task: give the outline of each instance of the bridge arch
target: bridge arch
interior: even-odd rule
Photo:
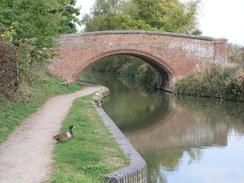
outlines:
[[[49,62],[48,68],[53,73],[69,82],[74,82],[81,71],[82,71],[90,65],[100,59],[108,56],[121,54],[124,55],[130,55],[142,58],[144,60],[150,64],[153,65],[160,71],[160,69],[166,71],[169,76],[171,83],[188,74],[193,73],[199,70],[210,68],[212,64],[226,65],[227,57],[227,49],[228,47],[227,40],[223,39],[218,39],[207,37],[195,36],[172,33],[166,33],[147,31],[135,31],[107,31],[91,32],[80,34],[71,34],[63,35],[57,38],[58,47],[57,50],[57,56]]]
[[[103,53],[92,58],[87,62],[87,66],[84,67],[87,68],[105,58],[107,58],[113,56],[125,55],[137,57],[141,59],[145,62],[152,66],[155,70],[158,78],[158,82],[157,86],[158,88],[169,89],[171,84],[175,77],[175,74],[172,68],[165,62],[161,59],[156,57],[155,56],[148,53],[143,52],[139,50],[135,50],[126,49],[122,50],[115,50]],[[80,69],[80,73],[82,73],[84,69],[82,66]]]

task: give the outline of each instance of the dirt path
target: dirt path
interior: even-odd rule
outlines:
[[[59,130],[62,122],[65,118],[68,113],[74,99],[83,96],[91,94],[100,89],[100,87],[87,87],[80,91],[71,94],[54,97],[50,99],[41,107],[39,111],[33,114],[24,121],[10,136],[3,144],[0,144],[0,183],[39,183],[47,180],[48,176],[51,172],[51,164],[52,152],[55,142],[52,138]]]

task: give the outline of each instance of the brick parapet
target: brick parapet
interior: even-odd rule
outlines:
[[[216,64],[224,67],[225,66],[229,63],[227,63],[228,61],[228,43],[226,39],[215,39],[214,42],[214,51],[215,49],[214,58],[214,63]]]
[[[208,37],[186,35],[175,33],[166,33],[147,31],[141,31],[112,31],[90,32],[82,34],[68,34],[60,36],[57,40],[59,45],[57,52],[58,56],[50,61],[49,70],[53,73],[70,82],[72,82],[76,80],[80,73],[90,65],[103,58],[115,55],[130,55],[142,58],[142,59],[156,67],[159,70],[165,70],[168,74],[170,79],[169,83],[173,83],[175,81],[188,74],[196,72],[210,67],[214,63],[222,65],[227,61],[227,41],[224,39],[216,39]]]
[[[210,41],[215,41],[219,40],[221,41],[225,40],[226,42],[226,39],[221,38],[217,39],[212,37],[204,36],[198,36],[186,34],[181,33],[165,32],[148,31],[142,30],[114,30],[110,31],[104,31],[86,32],[70,34],[65,34],[69,36],[72,35],[75,37],[78,36],[91,36],[102,35],[123,34],[140,34],[151,35],[166,36],[177,37],[193,39],[203,40]],[[65,36],[64,34],[63,36]]]

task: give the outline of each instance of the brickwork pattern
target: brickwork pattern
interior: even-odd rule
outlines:
[[[90,65],[103,58],[108,56],[122,54],[131,55],[143,58],[147,62],[168,72],[170,79],[172,82],[188,74],[210,67],[214,63],[224,65],[227,60],[227,40],[223,39],[216,39],[208,37],[204,37],[170,33],[163,33],[147,31],[101,31],[82,34],[69,34],[61,36],[57,39],[59,46],[57,50],[58,56],[50,61],[48,66],[50,71],[65,80],[72,82],[76,80],[80,73]]]

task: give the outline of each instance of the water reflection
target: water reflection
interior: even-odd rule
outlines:
[[[153,183],[174,182],[198,182],[202,183],[217,182],[243,182],[244,178],[243,172],[244,164],[244,136],[243,129],[244,125],[243,116],[243,105],[240,103],[233,103],[229,102],[223,103],[202,99],[202,100],[190,98],[175,98],[171,100],[172,104],[171,110],[168,116],[149,128],[133,133],[126,133],[133,145],[140,151],[147,163],[149,168],[149,182]]]
[[[200,99],[188,97],[172,97],[166,94],[151,91],[147,91],[128,80],[117,80],[113,77],[96,76],[92,76],[100,83],[109,87],[112,92],[108,100],[104,105],[104,108],[119,126],[134,146],[141,154],[148,164],[149,183],[196,183],[210,183],[214,182],[229,183],[241,183],[244,179],[243,168],[244,170],[244,103],[223,102],[207,99]]]
[[[117,78],[112,75],[105,75],[93,73],[93,74],[88,73],[84,76],[87,80],[95,82],[105,86],[109,87],[111,92],[106,101],[103,107],[105,110],[117,124],[122,131],[134,131],[145,128],[153,124],[168,115],[170,111],[170,106],[169,97],[167,94],[163,94],[159,92],[145,90],[145,88],[135,85],[135,83],[127,78]]]

